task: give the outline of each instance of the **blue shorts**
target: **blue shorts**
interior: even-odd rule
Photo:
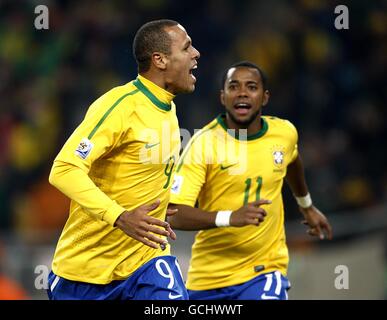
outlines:
[[[149,261],[138,269],[126,280],[115,280],[110,283],[105,285],[88,283],[68,280],[58,276],[51,272],[48,279],[49,287],[47,291],[50,300],[187,300],[188,296],[177,260],[174,256],[160,256]]]
[[[279,271],[263,274],[262,274],[242,284],[217,289],[207,290],[202,290],[198,291],[194,290],[188,290],[190,300],[287,300],[288,298],[287,292],[290,288],[290,283],[288,279],[282,275]]]

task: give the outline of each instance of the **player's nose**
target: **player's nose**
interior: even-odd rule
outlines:
[[[244,86],[240,86],[240,88],[238,92],[238,97],[248,97],[248,92],[246,88]]]
[[[197,60],[197,59],[201,58],[199,57],[201,56],[199,51],[194,47],[193,50],[194,48],[193,58]]]

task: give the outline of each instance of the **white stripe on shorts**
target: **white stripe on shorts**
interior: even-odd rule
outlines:
[[[272,276],[274,276],[270,273],[271,274],[265,274],[265,276],[267,279],[267,281],[266,282],[263,290],[266,292],[268,292],[270,290],[272,283]]]
[[[276,286],[275,293],[276,295],[280,295],[281,291],[282,285],[281,273],[279,271],[275,271],[274,273],[276,277],[277,284]]]
[[[56,276],[53,282],[53,284],[52,282],[50,289],[52,293],[55,288],[60,279],[60,277],[58,276]]]

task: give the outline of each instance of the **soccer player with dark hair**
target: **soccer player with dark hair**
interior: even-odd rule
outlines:
[[[186,285],[191,299],[238,300],[287,299],[287,291],[290,286],[287,276],[288,256],[284,226],[284,208],[281,192],[284,179],[288,183],[297,201],[306,223],[309,227],[308,233],[321,239],[327,236],[330,240],[332,236],[331,226],[325,216],[313,205],[304,176],[303,164],[297,147],[298,135],[296,129],[289,121],[271,116],[262,116],[262,108],[268,104],[269,96],[265,75],[260,68],[249,62],[240,62],[227,69],[223,78],[220,99],[226,111],[195,134],[180,157],[171,191],[172,192],[170,208],[178,209],[178,214],[168,218],[173,228],[185,230],[200,230],[195,239]]]
[[[49,178],[49,182],[71,199],[70,213],[57,245],[49,278],[49,299],[178,299],[187,299],[187,294],[176,258],[171,256],[167,238],[175,239],[176,235],[165,221],[170,194],[171,179],[180,150],[180,136],[175,106],[172,100],[177,94],[194,92],[196,80],[191,71],[196,68],[200,54],[192,45],[190,37],[179,23],[171,20],[160,20],[147,23],[138,30],[134,39],[133,52],[138,65],[138,77],[125,85],[113,88],[95,101],[88,110],[84,119],[67,141],[55,159]],[[175,214],[175,210],[169,210],[168,214]]]

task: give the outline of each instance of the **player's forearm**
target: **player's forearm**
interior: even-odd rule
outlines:
[[[300,155],[298,155],[296,159],[290,164],[288,166],[287,171],[286,180],[295,197],[301,197],[307,195],[308,191],[308,189],[305,178],[304,171],[304,167]]]
[[[68,197],[76,202],[89,213],[93,217],[107,222],[112,225],[121,213],[126,210],[120,206],[97,187],[87,174],[81,169],[71,164],[56,160],[52,168],[49,178],[49,182]]]
[[[168,216],[168,221],[174,229],[195,231],[200,230],[215,228],[215,221],[217,212],[210,212],[204,211],[200,209],[185,205],[180,205],[170,204],[168,208],[178,209],[178,212],[172,216]]]

